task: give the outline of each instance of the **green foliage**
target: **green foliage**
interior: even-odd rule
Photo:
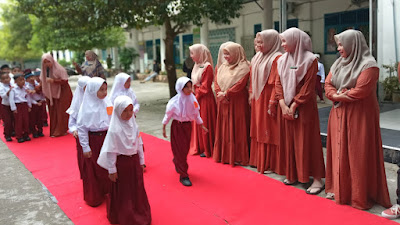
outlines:
[[[31,47],[29,43],[32,37],[32,28],[30,19],[28,15],[22,14],[17,10],[17,6],[12,3],[8,4],[2,4],[0,10],[1,12],[0,19],[3,25],[0,29],[0,58],[2,58],[11,61],[17,61],[23,64],[23,61],[27,59],[40,59],[42,52],[39,50]]]
[[[391,99],[394,92],[400,92],[400,87],[399,78],[395,75],[397,74],[396,72],[398,68],[398,62],[392,65],[382,65],[382,67],[386,69],[389,74],[389,76],[384,80],[382,84],[384,88],[385,94],[385,99]],[[393,77],[393,73],[395,74]]]
[[[58,59],[58,62],[61,66],[66,67],[71,65],[72,64],[64,59],[60,59],[59,61]]]
[[[127,72],[128,72],[133,61],[137,56],[139,56],[134,48],[121,48],[123,49],[119,49],[119,58],[120,62],[123,67],[126,73]]]
[[[73,58],[72,60],[77,63],[81,65],[85,60],[85,52],[83,51],[79,52],[74,52]]]

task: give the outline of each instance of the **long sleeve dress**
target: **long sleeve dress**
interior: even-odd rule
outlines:
[[[203,120],[203,125],[209,130],[206,133],[201,127],[201,125],[198,125],[193,122],[192,127],[190,154],[199,154],[204,153],[207,157],[211,157],[213,153],[214,144],[215,138],[215,131],[216,121],[217,107],[215,97],[211,87],[213,82],[214,75],[213,70],[210,64],[204,71],[201,77],[201,81],[199,86],[195,85],[195,94],[196,98],[199,103],[200,107],[200,115]]]
[[[310,176],[321,178],[325,177],[325,171],[320,132],[318,112],[317,104],[315,96],[315,87],[317,67],[317,59],[312,64],[308,69],[304,77],[299,83],[296,88],[296,94],[292,101],[297,103],[298,118],[291,120],[283,119],[282,124],[284,131],[284,135],[280,145],[281,151],[285,151],[286,157],[285,163],[286,165],[286,176],[289,181],[298,181],[302,183],[308,183]],[[278,100],[284,99],[283,89],[279,75],[276,81],[276,96]]]
[[[379,68],[373,67],[363,71],[359,76],[355,87],[350,89],[347,95],[355,100],[347,102],[341,102],[339,108],[332,107],[329,117],[328,125],[327,148],[326,187],[326,193],[335,193],[335,201],[340,204],[349,204],[354,207],[360,209],[368,209],[377,203],[387,208],[391,206],[388,191],[384,165],[381,135],[379,121],[379,107],[376,95],[376,84],[379,77]],[[326,96],[332,100],[332,97],[337,91],[331,80],[333,74],[329,73],[325,83]]]
[[[257,169],[260,173],[264,173],[265,170],[269,170],[281,174],[284,169],[279,167],[279,141],[280,137],[279,130],[279,125],[277,116],[271,116],[267,113],[270,104],[277,108],[277,102],[275,98],[275,80],[278,75],[277,62],[280,56],[279,56],[274,59],[268,80],[260,96],[257,100],[254,97],[251,101],[251,118],[250,135],[251,139],[250,158],[249,164],[257,167]],[[249,92],[251,95],[252,91],[252,85],[250,85]],[[252,83],[251,76],[250,77],[250,84]]]
[[[232,165],[236,163],[243,165],[248,165],[249,159],[249,140],[250,118],[250,111],[248,101],[248,92],[247,85],[249,78],[250,72],[226,91],[226,96],[229,101],[227,102],[221,101],[217,102],[217,115],[214,150],[213,157],[216,162],[228,163]],[[217,81],[217,73],[214,80],[214,87],[217,94],[221,89]]]

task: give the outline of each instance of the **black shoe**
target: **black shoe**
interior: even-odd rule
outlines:
[[[48,127],[48,122],[47,121],[43,123],[43,125],[44,127]]]
[[[38,137],[44,137],[44,134],[41,132],[39,132],[38,135]]]
[[[185,186],[192,186],[192,184],[189,178],[190,177],[183,177],[185,178],[180,178],[180,182]]]
[[[16,141],[19,143],[23,143],[25,141],[24,138],[20,138]]]
[[[34,135],[33,133],[33,138],[38,138],[39,136],[36,132]]]
[[[202,154],[201,152],[200,157],[206,157],[206,156],[203,152]]]
[[[26,141],[31,141],[31,138],[28,136],[27,136],[23,138],[25,142]]]
[[[12,138],[8,136],[6,137],[5,138],[7,142],[11,142],[12,140]]]

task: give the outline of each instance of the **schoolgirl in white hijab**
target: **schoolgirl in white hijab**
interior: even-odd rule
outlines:
[[[119,73],[119,74],[115,76],[114,82],[109,97],[110,101],[114,104],[114,101],[116,97],[123,95],[127,96],[131,98],[133,102],[134,111],[135,115],[137,114],[140,108],[140,106],[137,100],[137,98],[134,92],[130,87],[130,85],[131,79],[129,75],[125,73]]]
[[[69,132],[74,135],[75,138],[77,138],[77,119],[80,107],[81,106],[84,94],[84,90],[88,82],[91,78],[87,76],[82,76],[82,77],[78,79],[78,86],[76,87],[70,107],[68,108],[66,112],[70,115],[69,117],[69,121],[68,125],[69,129]]]
[[[128,106],[133,105],[131,98],[127,96],[118,96],[114,102],[114,106],[113,113],[111,117],[110,125],[97,162],[101,166],[109,171],[110,175],[117,172],[115,163],[118,155],[122,155],[131,156],[137,154],[142,154],[144,153],[139,151],[140,143],[139,130],[134,116],[131,116],[128,120],[124,114],[131,113],[133,111],[127,112]]]
[[[107,90],[107,85],[104,79],[97,77],[92,77],[87,84],[83,99],[78,115],[77,123],[78,127],[78,134],[80,141],[84,154],[92,151],[89,145],[89,131],[92,132],[106,131],[109,126],[110,117],[107,112],[107,107],[112,105],[106,100]],[[105,97],[104,94],[104,90],[100,90],[104,88],[103,84],[105,84]],[[101,92],[100,98],[99,98],[99,92]]]

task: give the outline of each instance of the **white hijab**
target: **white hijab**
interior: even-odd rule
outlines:
[[[136,99],[136,96],[134,92],[129,87],[128,89],[123,86],[130,77],[128,74],[124,73],[119,73],[119,74],[115,76],[114,82],[109,96],[109,100],[113,103],[117,96],[124,95],[132,97],[134,99]]]
[[[172,112],[176,115],[182,120],[180,121],[195,121],[199,115],[199,111],[200,107],[197,100],[193,94],[192,93],[189,95],[185,95],[182,90],[189,81],[192,81],[188,78],[186,77],[182,77],[177,80],[177,81],[175,86],[177,94],[172,98],[169,101],[167,105],[166,110],[168,112]]]
[[[105,82],[105,80],[99,77],[94,77],[89,80],[86,87],[83,97],[82,103],[79,111],[78,116],[77,122],[78,126],[83,126],[87,128],[92,131],[97,131],[104,130],[108,129],[110,117],[107,113],[107,107],[111,105],[106,99],[100,99],[97,97],[97,93],[101,87]]]
[[[97,163],[105,169],[109,169],[107,157],[107,153],[115,153],[128,156],[136,154],[139,148],[139,133],[138,126],[133,115],[129,120],[123,120],[121,117],[122,112],[124,111],[126,107],[133,104],[132,100],[127,96],[118,96],[115,100],[114,107],[109,128],[102,147]]]
[[[84,89],[91,78],[87,76],[82,76],[82,77],[78,79],[78,86],[77,86],[73,96],[73,98],[70,106],[66,111],[71,117],[76,118],[77,118],[80,107],[82,103],[84,93]]]

